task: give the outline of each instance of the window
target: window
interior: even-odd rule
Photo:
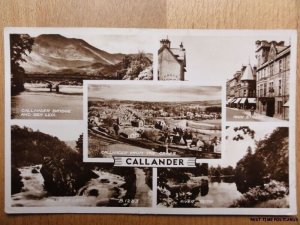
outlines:
[[[247,91],[245,89],[244,92],[244,98],[247,94]]]
[[[283,108],[282,110],[283,106],[282,101],[278,101],[277,104],[277,114],[282,114],[283,112]]]
[[[273,74],[273,64],[271,64],[270,67],[270,76],[274,75]]]
[[[283,71],[283,67],[282,60],[279,60],[279,72],[282,72]]]
[[[279,80],[278,91],[278,95],[281,96],[282,94],[282,82],[283,81]]]
[[[273,82],[270,82],[269,85],[269,91],[270,93],[274,93]]]
[[[264,91],[264,95],[262,96],[266,97],[267,95],[267,85],[268,84],[264,83],[264,89],[263,87]]]

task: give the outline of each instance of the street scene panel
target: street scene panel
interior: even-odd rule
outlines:
[[[158,168],[157,193],[157,206],[161,208],[290,208],[289,177],[289,127],[283,127],[269,126],[267,127],[263,126],[237,126],[227,127],[225,145],[224,160],[217,162],[212,162],[207,164],[203,163],[194,168]]]
[[[83,80],[153,80],[153,72],[152,65],[153,57],[151,44],[144,46],[144,41],[152,39],[148,37],[135,35],[101,35],[96,33],[92,35],[86,35],[81,33],[75,34],[46,34],[32,35],[20,33],[22,34],[10,34],[11,70],[11,119],[45,119],[80,120],[83,118],[82,109],[82,91]]]
[[[203,158],[221,158],[221,87],[217,86],[213,86],[181,85],[177,84],[171,85],[157,85],[101,84],[88,84],[88,106],[87,117],[88,135],[87,133],[88,158],[110,158],[115,155],[134,156],[179,156]]]
[[[257,40],[255,43],[255,51],[249,53],[249,54],[255,55],[256,61],[252,65],[250,62],[246,65],[242,65],[240,69],[234,73],[232,77],[226,82],[226,94],[227,98],[226,105],[227,121],[255,121],[272,122],[289,121],[289,94],[290,58],[291,46],[283,41],[275,41]]]

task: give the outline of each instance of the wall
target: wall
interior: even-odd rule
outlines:
[[[134,27],[157,28],[189,28],[234,29],[238,28],[249,29],[278,29],[282,28],[295,29],[300,29],[300,0],[176,0],[46,0],[0,0],[0,24],[1,28],[8,26],[46,26],[55,27],[59,26],[78,27]],[[92,224],[121,224],[125,225],[176,224],[202,225],[221,224],[271,224],[267,222],[251,222],[248,216],[158,216],[146,215],[142,216],[134,215],[78,215],[74,214],[66,215],[25,215],[11,216],[5,215],[3,208],[4,204],[4,152],[2,148],[0,155],[1,171],[0,176],[1,181],[0,190],[0,224],[7,225],[40,225],[47,224],[51,225]],[[4,146],[4,93],[3,89],[4,79],[2,75],[1,83],[2,87],[0,94],[2,102],[0,111],[2,120],[2,125],[0,130],[2,147]],[[1,61],[0,66],[3,74],[3,34],[0,38]],[[298,153],[297,161],[299,170],[300,158]],[[297,129],[297,136],[300,136],[300,129]],[[298,71],[300,71],[299,62],[298,58]],[[299,90],[296,97],[300,98]],[[297,124],[300,124],[298,116]],[[300,144],[298,139],[296,146]],[[298,57],[300,52],[298,46]],[[295,224],[290,222],[284,224]],[[299,113],[299,105],[297,108]]]
[[[166,49],[165,49],[159,54],[158,59],[159,63],[159,80],[180,80],[181,71],[181,67],[179,63],[175,60],[174,56]]]

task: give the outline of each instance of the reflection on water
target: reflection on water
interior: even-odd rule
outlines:
[[[233,177],[228,177],[224,178],[211,178],[210,182],[209,183],[209,189],[207,195],[203,196],[200,193],[196,200],[198,200],[197,207],[207,207],[220,208],[227,207],[231,206],[233,202],[241,197],[242,195],[237,189],[236,185],[233,181]]]
[[[76,90],[71,89],[66,92],[57,93],[53,92],[45,91],[25,91],[11,98],[11,114],[13,119],[60,119],[81,120],[83,116],[82,113],[82,104],[83,98],[80,92],[81,89],[77,88]]]
[[[222,183],[220,182],[228,183],[233,183],[235,182],[234,177],[235,176],[228,176],[226,177],[221,177],[223,178],[219,177],[211,177],[210,180],[212,182]]]

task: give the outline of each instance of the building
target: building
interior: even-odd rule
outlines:
[[[119,134],[122,136],[129,139],[136,139],[140,137],[140,134],[135,131],[130,129],[127,129],[123,131]]]
[[[251,107],[255,107],[256,103],[256,67],[254,66],[252,67],[250,63],[246,66],[242,66],[241,70],[237,71],[230,80],[228,80],[226,84],[227,90],[226,89],[227,95],[227,106],[240,108],[247,109]]]
[[[171,48],[171,42],[167,39],[162,39],[160,42],[161,45],[159,50],[158,51],[158,80],[179,80],[184,81],[185,79],[184,74],[186,71],[185,66],[186,68],[186,52],[184,48],[182,42],[179,47],[180,48]]]
[[[270,42],[266,41],[256,41],[256,47],[257,71],[257,82],[256,86],[257,92],[257,111],[262,114],[270,117],[274,117],[282,119],[288,120],[289,116],[289,87],[290,65],[290,46],[285,46],[283,41],[279,42],[273,41]]]
[[[131,125],[134,127],[143,127],[145,123],[144,120],[138,119],[133,120],[131,121]]]

